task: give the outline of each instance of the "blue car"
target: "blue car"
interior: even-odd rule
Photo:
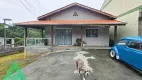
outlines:
[[[133,67],[141,71],[142,71],[142,36],[138,36],[136,37],[126,37],[121,39],[117,41],[115,45],[111,48],[110,52],[110,56],[111,58],[115,58],[115,59],[123,61],[127,63]]]

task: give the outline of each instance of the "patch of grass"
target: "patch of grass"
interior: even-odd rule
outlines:
[[[2,79],[10,67],[12,61],[16,61],[20,69],[31,63],[36,60],[36,57],[32,58],[26,58],[25,60],[24,55],[24,53],[17,53],[19,54],[15,54],[6,56],[0,57],[0,80],[2,80]]]
[[[19,54],[15,54],[6,56],[0,57],[0,63],[2,63],[10,61],[19,60],[17,59],[21,60],[19,59],[24,59],[24,53],[17,53]]]

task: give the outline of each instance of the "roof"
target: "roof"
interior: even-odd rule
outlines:
[[[41,20],[37,21],[30,21],[26,22],[16,23],[17,26],[21,26],[24,25],[22,26],[26,25],[24,26],[29,25],[34,25],[32,26],[36,25],[34,26],[41,25],[125,25],[126,23],[125,22],[121,22],[116,20],[49,20],[51,21],[47,20]]]
[[[128,37],[122,38],[123,39],[133,40],[142,41],[142,36],[132,36]]]
[[[75,3],[70,4],[66,6],[53,11],[38,17],[38,20],[43,20],[47,17],[51,16],[52,15],[60,12],[70,8],[76,6],[89,10],[93,12],[95,12],[103,15],[113,19],[116,19],[116,16],[114,16],[108,13],[95,9],[81,4],[75,2]]]

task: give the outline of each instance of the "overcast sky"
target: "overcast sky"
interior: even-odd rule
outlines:
[[[28,8],[32,13],[29,12],[23,5],[20,1],[20,0],[4,0],[0,0],[0,22],[4,22],[1,20],[4,18],[10,18],[14,21],[12,22],[20,22],[27,21],[36,20],[37,18],[37,17],[41,15],[49,12],[62,7],[74,2],[77,2],[88,6],[93,8],[100,9],[104,1],[105,0],[27,0],[29,2],[25,2],[27,1],[25,0],[21,0]]]

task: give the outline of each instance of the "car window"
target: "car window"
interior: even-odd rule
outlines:
[[[120,40],[117,45],[121,46],[125,46],[126,44],[126,40]]]
[[[140,47],[140,43],[138,42],[133,41],[129,41],[128,44],[128,45],[129,48],[138,49],[139,51]]]

